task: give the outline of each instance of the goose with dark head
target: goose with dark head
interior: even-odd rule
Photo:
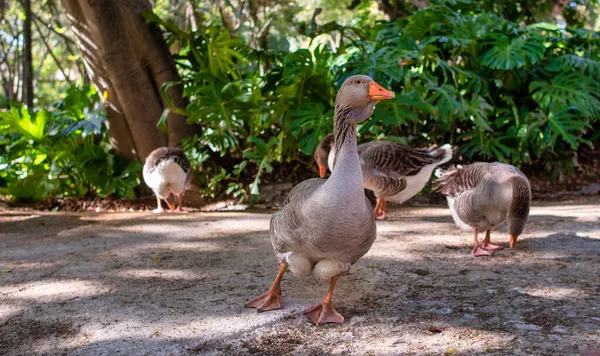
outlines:
[[[434,146],[423,148],[413,148],[393,142],[385,141],[372,141],[358,145],[358,149],[365,188],[373,191],[376,197],[376,205],[374,209],[375,220],[387,220],[387,214],[386,205],[388,201],[403,203],[414,196],[423,189],[428,182],[435,168],[451,160],[453,155],[452,145],[446,144],[440,147]],[[319,169],[320,178],[324,177],[328,168],[333,172],[333,164],[337,149],[333,146],[333,133],[324,137],[315,150],[314,157]]]
[[[341,86],[336,98],[334,121],[334,144],[339,153],[336,158],[336,168],[329,179],[314,178],[302,182],[293,188],[289,194],[283,207],[271,217],[270,236],[280,267],[279,272],[270,289],[263,295],[249,302],[245,306],[264,311],[281,308],[280,293],[280,282],[285,271],[289,268],[294,274],[303,275],[313,274],[318,280],[330,280],[330,288],[322,302],[304,313],[317,324],[332,322],[342,323],[344,319],[333,307],[331,300],[335,284],[339,276],[346,273],[352,265],[369,250],[376,237],[376,228],[371,205],[364,193],[361,169],[357,150],[356,133],[356,125],[371,116],[375,105],[381,100],[394,98],[394,94],[378,85],[369,76],[357,75],[348,78]]]
[[[164,211],[161,205],[161,198],[168,205],[171,212],[182,210],[182,198],[185,191],[191,182],[192,178],[192,171],[190,163],[182,149],[171,147],[160,147],[151,152],[146,159],[143,169],[143,177],[146,184],[152,189],[156,196],[157,202],[157,208],[152,211],[159,214]],[[172,195],[178,198],[178,205],[175,209],[175,202],[170,203],[169,197]]]
[[[438,172],[439,178],[435,181],[436,189],[446,196],[453,219],[459,228],[474,231],[474,247],[471,253],[475,256],[492,256],[494,252],[503,248],[503,246],[492,244],[490,240],[490,231],[500,227],[503,223],[507,221],[511,248],[516,246],[518,237],[522,232],[528,219],[531,202],[531,191],[529,182],[525,175],[518,169],[511,165],[496,162],[492,163],[479,162],[456,168],[452,167],[446,172]],[[477,235],[479,231],[486,231],[486,236],[480,245]]]

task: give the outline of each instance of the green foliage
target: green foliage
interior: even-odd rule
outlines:
[[[343,62],[345,71],[336,75],[340,80],[348,74],[365,73],[397,92],[396,101],[380,103],[371,121],[360,128],[364,140],[386,137],[402,138],[416,146],[448,142],[457,145],[468,160],[496,160],[522,165],[550,158],[563,163],[543,167],[551,171],[569,166],[573,152],[582,144],[591,145],[592,132],[599,130],[599,38],[596,32],[579,29],[560,29],[554,25],[542,24],[522,27],[489,13],[480,13],[476,4],[467,1],[438,3],[398,21],[381,24],[369,38],[357,42],[362,51],[348,51],[351,55]],[[383,52],[393,59],[371,61],[372,58],[384,58]]]
[[[545,170],[569,169],[572,155],[582,144],[591,146],[594,132],[599,130],[600,86],[599,36],[596,32],[542,23],[523,26],[500,16],[507,8],[490,8],[483,2],[461,1],[433,1],[431,6],[392,22],[366,22],[347,27],[335,22],[319,25],[315,19],[298,24],[299,31],[307,36],[308,45],[291,52],[259,49],[213,22],[197,31],[185,32],[172,24],[151,16],[149,20],[157,22],[167,30],[171,43],[181,45],[175,57],[181,70],[185,93],[191,102],[185,110],[190,123],[203,125],[203,134],[186,141],[187,151],[206,175],[207,194],[213,196],[226,188],[226,192],[251,197],[257,195],[262,175],[270,173],[274,162],[308,161],[320,139],[331,130],[336,89],[349,76],[360,73],[368,75],[397,94],[395,99],[379,103],[372,118],[358,127],[361,140],[386,139],[418,146],[447,143],[457,145],[466,160],[495,160],[521,165],[547,160],[560,163],[536,167]],[[241,177],[252,175],[247,193],[241,193]],[[339,45],[325,44],[327,38],[339,38]]]
[[[0,166],[3,170],[0,174],[0,192],[15,199],[40,200],[49,195],[63,197],[76,197],[92,194],[107,196],[134,197],[133,188],[140,184],[139,173],[141,166],[139,162],[128,164],[110,147],[104,126],[105,114],[94,89],[90,86],[79,88],[73,86],[68,89],[66,97],[49,110],[41,109],[32,114],[24,106],[12,105],[9,112],[0,112]]]

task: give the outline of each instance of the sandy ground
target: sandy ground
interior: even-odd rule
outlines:
[[[600,355],[600,197],[534,205],[525,231],[516,249],[504,250],[489,258],[471,258],[472,235],[457,230],[445,206],[394,207],[389,221],[378,222],[378,238],[369,253],[353,266],[352,273],[339,280],[334,297],[335,306],[347,319],[343,325],[314,326],[301,312],[322,299],[328,287],[311,277],[295,277],[287,274],[282,284],[284,309],[260,314],[254,309],[243,309],[244,302],[266,291],[278,270],[268,235],[270,212],[202,213],[155,215],[151,213],[44,213],[29,211],[0,211],[0,354],[151,355],[223,354],[374,355]],[[492,241],[505,244],[509,241],[504,229],[492,235]]]

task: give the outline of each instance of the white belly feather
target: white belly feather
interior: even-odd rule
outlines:
[[[439,165],[438,163],[434,163],[423,167],[419,172],[419,173],[413,176],[406,176],[405,179],[407,184],[405,189],[393,196],[389,197],[384,197],[389,201],[397,203],[402,203],[411,198],[421,191],[425,186],[429,180],[431,176],[433,169]]]
[[[161,162],[152,173],[144,172],[144,179],[146,183],[159,197],[164,199],[168,198],[170,194],[179,194],[185,192],[186,174],[180,166],[172,160],[166,160],[168,161]]]

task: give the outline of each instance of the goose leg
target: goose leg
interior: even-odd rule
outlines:
[[[170,194],[168,197],[164,199],[164,200],[168,206],[169,207],[169,211],[172,212],[173,212],[175,208],[175,204],[170,202],[169,200]]]
[[[176,209],[175,210],[175,211],[180,212],[182,212],[183,211],[182,206],[182,194],[180,193],[176,195],[178,199],[178,205]]]
[[[284,263],[281,263],[278,274],[275,279],[272,285],[266,293],[252,300],[245,304],[245,308],[256,308],[258,312],[274,310],[282,308],[280,299],[281,293],[280,284],[283,276],[288,266]]]
[[[479,245],[477,228],[474,228],[474,247],[472,251],[473,256],[477,257],[484,256],[492,256],[494,252],[495,251],[489,251]]]
[[[331,280],[329,290],[327,294],[321,303],[307,310],[304,314],[308,316],[317,325],[325,323],[344,323],[344,317],[334,309],[331,301],[333,292],[338,276],[331,277]]]
[[[386,203],[385,199],[381,198],[376,198],[376,205],[374,209],[374,214],[375,220],[387,220]]]
[[[157,203],[157,208],[153,210],[153,213],[162,213],[163,211],[162,204],[161,206],[161,201],[158,195],[156,195]]]
[[[483,241],[482,246],[484,249],[489,250],[500,250],[504,249],[504,246],[494,244],[490,243],[490,230],[486,230],[486,235]]]

